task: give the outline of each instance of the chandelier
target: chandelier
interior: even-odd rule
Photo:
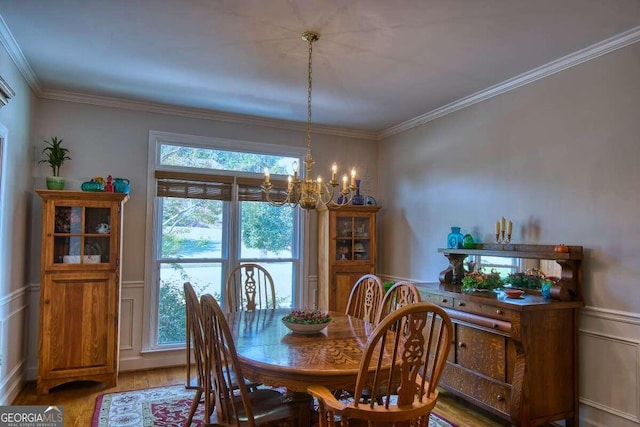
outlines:
[[[350,203],[357,187],[355,181],[356,171],[352,168],[350,182],[346,174],[342,177],[342,188],[336,192],[339,183],[336,178],[337,174],[337,164],[333,162],[330,182],[324,183],[319,175],[317,179],[312,179],[312,168],[314,164],[311,152],[311,127],[312,111],[311,107],[312,93],[312,44],[319,39],[319,33],[307,31],[302,34],[302,39],[308,42],[308,68],[307,129],[307,151],[305,159],[305,171],[303,177],[298,174],[297,161],[293,165],[293,174],[288,176],[288,182],[286,191],[274,189],[270,179],[269,169],[265,167],[264,171],[265,177],[262,186],[267,202],[275,206],[289,205],[293,207],[297,205],[306,210],[314,210],[326,205],[340,207]],[[279,196],[277,201],[272,198],[272,190]],[[340,194],[337,200],[333,200],[336,194]]]

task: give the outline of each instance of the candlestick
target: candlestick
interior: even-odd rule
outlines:
[[[506,224],[506,220],[503,216],[495,223],[495,232],[496,242],[500,244],[505,244],[510,243],[511,238],[512,226],[512,221],[510,220]]]

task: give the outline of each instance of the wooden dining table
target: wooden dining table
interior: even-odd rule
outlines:
[[[280,320],[289,313],[291,309],[268,309],[264,310],[232,312],[225,315],[233,336],[238,356],[244,376],[253,381],[276,387],[286,387],[288,391],[297,394],[296,398],[311,398],[306,394],[307,386],[314,384],[323,385],[332,390],[353,390],[359,370],[360,362],[369,336],[373,329],[373,325],[358,318],[335,312],[329,312],[332,319],[328,326],[319,333],[304,335],[291,332]],[[308,426],[309,413],[303,415],[300,425]]]

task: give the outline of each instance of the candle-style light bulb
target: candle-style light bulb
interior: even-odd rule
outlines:
[[[355,183],[356,171],[354,167],[351,171],[351,186],[355,186]]]
[[[268,167],[264,167],[265,183],[267,183],[267,185],[270,181],[270,175]]]
[[[347,188],[347,184],[348,178],[346,174],[343,177],[343,184],[342,188],[346,193]]]
[[[337,164],[334,162],[332,165],[332,176],[331,180],[334,181],[336,180],[337,168]]]

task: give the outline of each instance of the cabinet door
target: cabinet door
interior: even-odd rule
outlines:
[[[365,274],[371,273],[368,270],[367,271],[355,272],[351,271],[345,272],[341,272],[337,271],[334,275],[335,281],[332,285],[330,296],[330,310],[344,313],[346,310],[347,304],[351,291],[357,280]]]
[[[374,214],[364,213],[338,213],[333,223],[335,239],[333,243],[333,254],[337,262],[358,261],[373,261],[372,251],[373,247],[372,244],[373,222]]]
[[[506,381],[505,371],[506,367],[506,337],[475,328],[457,324],[456,326],[457,342],[457,363],[462,366],[490,377],[502,382]]]
[[[117,334],[117,305],[119,296],[117,286],[117,278],[115,272],[87,272],[83,273],[68,273],[46,274],[41,287],[41,339],[39,375],[51,378],[68,376],[71,372],[75,375],[87,375],[113,372],[115,368],[115,354]]]
[[[87,264],[114,267],[118,261],[117,251],[118,213],[119,206],[117,203],[74,200],[57,200],[48,202],[44,225],[45,229],[44,254],[44,264],[49,268],[74,268],[78,266]]]

